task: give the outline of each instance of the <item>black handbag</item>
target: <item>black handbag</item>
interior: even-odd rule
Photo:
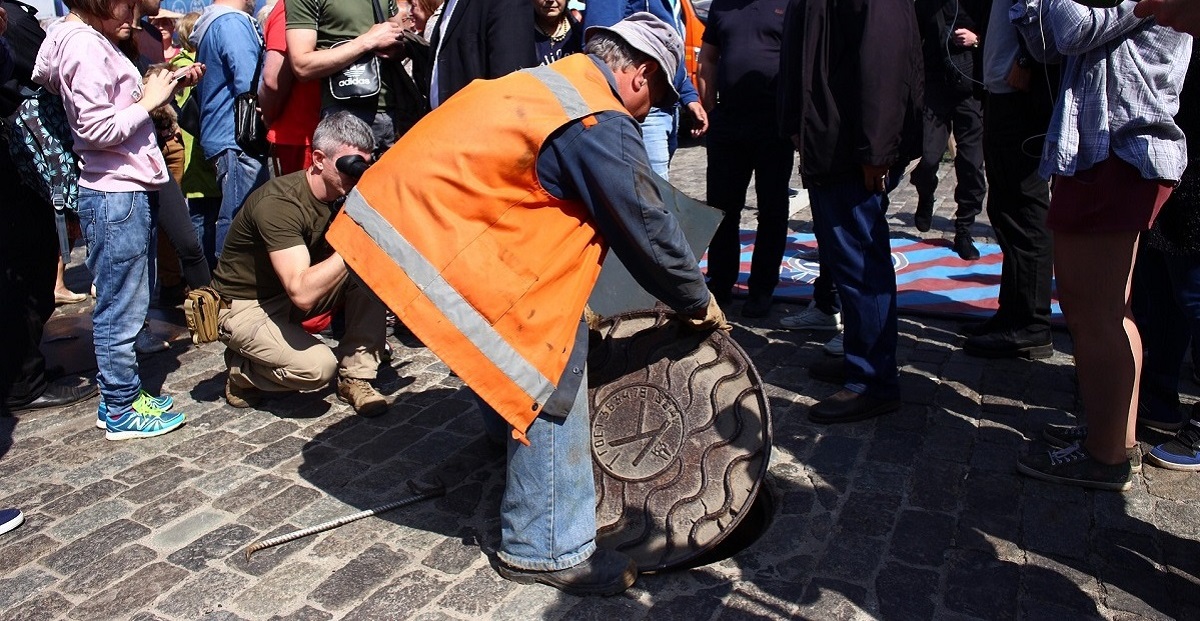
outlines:
[[[234,101],[234,120],[235,142],[245,153],[257,159],[266,158],[269,153],[269,147],[266,139],[267,129],[259,111],[257,89],[263,62],[263,55],[261,51],[249,91],[239,94]]]
[[[328,79],[329,90],[334,99],[342,101],[374,97],[379,94],[381,87],[380,65],[378,57],[369,52],[350,65],[330,75]],[[342,41],[332,47],[336,47],[349,41]]]

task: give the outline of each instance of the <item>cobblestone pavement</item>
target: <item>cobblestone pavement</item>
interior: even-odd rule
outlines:
[[[1055,357],[1041,361],[985,361],[964,356],[952,320],[901,317],[900,357],[905,406],[895,414],[864,423],[828,427],[807,422],[807,407],[836,389],[807,377],[806,367],[823,357],[820,347],[828,333],[780,331],[777,320],[801,307],[782,303],[764,320],[743,321],[734,302],[735,335],[766,380],[775,424],[768,488],[774,499],[774,517],[757,542],[722,562],[685,571],[643,576],[623,597],[576,599],[544,586],[519,586],[500,579],[489,564],[497,539],[503,460],[484,446],[475,410],[460,381],[426,350],[394,338],[395,357],[377,384],[396,401],[386,416],[361,420],[328,391],[267,401],[263,410],[234,410],[224,404],[221,345],[178,342],[167,352],[143,359],[147,386],[174,395],[190,422],[177,432],[149,440],[109,442],[93,426],[96,403],[0,420],[0,505],[24,508],[28,522],[0,539],[0,618],[13,619],[689,619],[760,617],[825,619],[1200,618],[1200,478],[1147,466],[1129,494],[1086,491],[1037,482],[1014,474],[1014,462],[1046,422],[1070,422],[1076,401],[1068,334],[1055,333]],[[404,481],[436,475],[451,483],[450,495],[257,553],[249,562],[242,551],[250,542],[395,500],[407,494]],[[703,196],[704,149],[682,148],[673,167],[674,182],[694,196]],[[894,195],[893,227],[916,236],[911,226],[913,192],[905,183]],[[803,192],[795,201],[794,227],[809,226]],[[935,225],[948,230],[952,201],[942,200]],[[76,290],[87,286],[81,267],[70,268]]]

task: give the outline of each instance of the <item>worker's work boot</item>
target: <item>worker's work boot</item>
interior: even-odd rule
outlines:
[[[599,548],[590,557],[577,565],[559,570],[538,571],[513,567],[501,562],[497,565],[498,573],[506,579],[523,584],[539,583],[549,585],[566,593],[579,596],[594,595],[609,596],[623,592],[636,581],[637,567],[633,559],[620,552]]]
[[[225,397],[227,402],[231,407],[241,409],[255,407],[262,401],[262,391],[245,381],[236,379],[234,372],[230,372],[225,387]]]
[[[388,402],[367,380],[345,377],[339,377],[337,381],[337,393],[340,400],[351,405],[359,416],[372,417],[383,414],[388,408]]]

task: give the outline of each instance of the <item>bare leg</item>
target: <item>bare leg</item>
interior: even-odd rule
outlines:
[[[1136,408],[1141,367],[1142,344],[1130,307],[1130,284],[1140,233],[1068,234],[1055,232],[1054,237],[1054,259],[1059,299],[1073,339],[1078,378],[1088,430],[1084,446],[1097,462],[1115,464],[1127,460],[1126,449],[1135,445]]]

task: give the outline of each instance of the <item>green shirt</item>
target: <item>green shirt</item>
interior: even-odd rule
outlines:
[[[316,50],[328,49],[340,42],[352,40],[368,31],[376,23],[373,5],[374,0],[286,0],[287,29],[315,30],[317,34]],[[330,91],[328,77],[322,79],[322,109],[337,104],[339,108],[360,107],[368,108],[373,105],[377,111],[386,111],[392,102],[391,85],[393,78],[385,60],[380,59],[381,83],[380,93],[374,100],[366,99],[354,102],[334,100]],[[397,10],[393,0],[378,0],[386,18],[396,14]]]
[[[298,171],[269,181],[249,196],[231,224],[220,260],[213,274],[213,286],[223,297],[240,300],[264,300],[287,293],[269,258],[270,252],[301,246],[308,248],[313,265],[333,253],[325,240],[325,234],[334,212],[331,204],[320,201],[314,196],[306,178],[306,171]]]

